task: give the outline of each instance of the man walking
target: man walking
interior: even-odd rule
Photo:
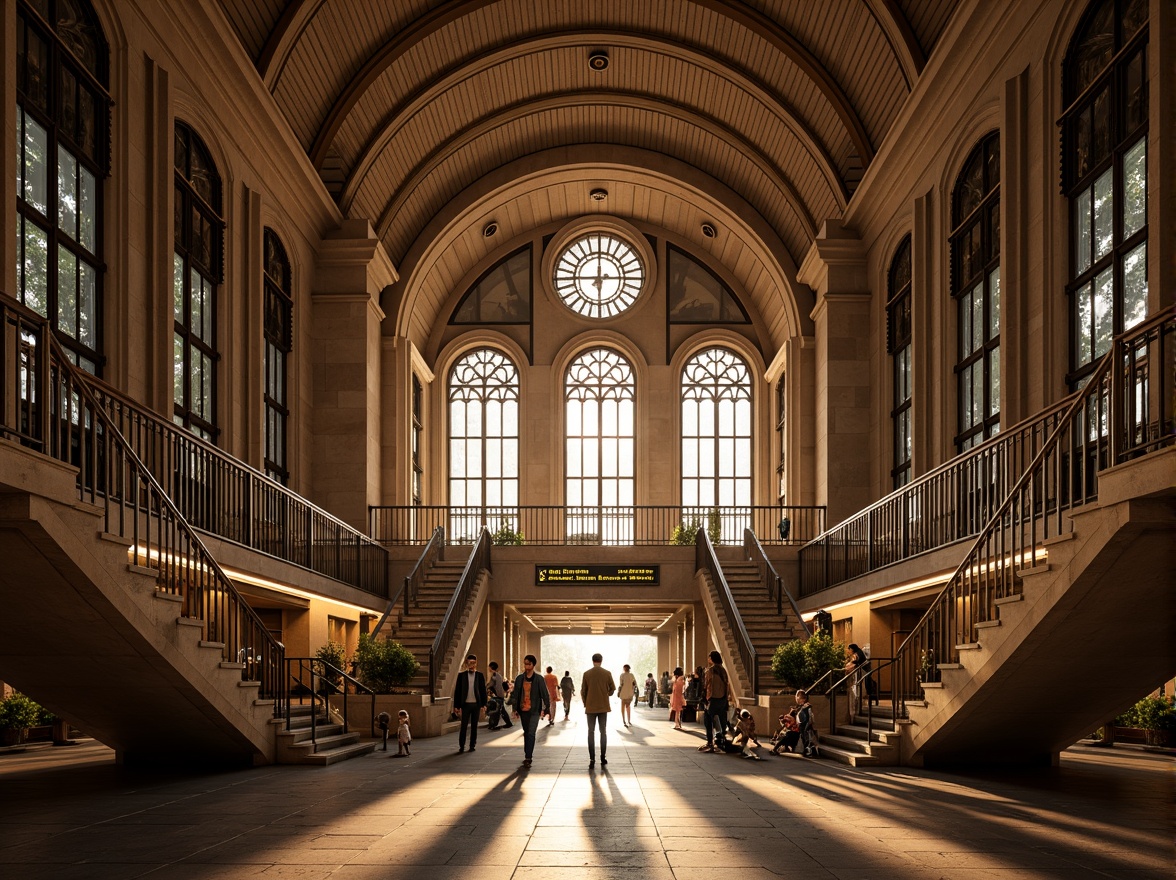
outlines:
[[[607,717],[610,710],[610,698],[616,689],[612,674],[609,670],[602,667],[602,655],[597,653],[592,656],[593,667],[585,671],[582,677],[580,692],[588,723],[588,746],[590,759],[589,768],[595,765],[595,728],[599,723],[600,733],[600,753],[602,765],[607,765],[606,753],[607,743]]]
[[[466,657],[466,670],[458,673],[453,696],[453,711],[460,716],[461,723],[459,735],[459,753],[464,753],[468,727],[469,731],[469,748],[471,752],[475,751],[479,719],[482,709],[487,703],[487,691],[485,679],[482,673],[477,670],[477,656],[471,653]]]
[[[550,714],[553,710],[551,705],[547,683],[535,670],[537,659],[529,654],[524,657],[524,672],[517,677],[511,695],[513,712],[520,720],[524,736],[524,758],[523,765],[526,769],[532,766],[533,754],[536,742],[536,734],[540,718],[545,714]]]

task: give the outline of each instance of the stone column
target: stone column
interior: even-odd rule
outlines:
[[[797,279],[813,288],[817,300],[812,315],[815,327],[814,482],[816,504],[828,506],[827,525],[832,525],[868,505],[874,499],[870,481],[871,442],[871,387],[874,371],[870,358],[870,319],[871,295],[868,290],[865,253],[857,234],[842,227],[838,221],[826,221],[801,266]]]
[[[380,386],[381,322],[385,316],[379,306],[379,291],[396,280],[397,274],[367,220],[349,220],[321,243],[312,302],[312,363],[313,403],[310,493],[315,502],[366,534],[369,503],[377,503],[380,496]]]

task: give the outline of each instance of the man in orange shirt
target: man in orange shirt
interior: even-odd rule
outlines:
[[[553,673],[553,668],[547,665],[544,677],[549,693],[550,703],[551,709],[548,714],[549,726],[554,725],[554,708],[558,701],[558,697],[559,683],[557,678]]]
[[[528,653],[523,660],[524,672],[517,677],[510,696],[514,716],[520,719],[524,736],[524,757],[523,766],[529,768],[532,764],[538,723],[543,714],[551,711],[547,686],[542,676],[535,672],[536,658]]]

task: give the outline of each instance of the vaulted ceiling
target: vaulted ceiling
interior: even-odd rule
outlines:
[[[602,210],[694,239],[700,217],[732,229],[730,240],[708,243],[716,256],[743,273],[761,308],[774,305],[755,285],[779,285],[778,273],[758,264],[776,262],[790,281],[823,220],[839,217],[926,63],[958,0],[370,0],[220,0],[225,14],[313,164],[347,216],[370,219],[396,266],[418,265],[416,282],[443,299],[452,280],[505,240],[560,221]],[[591,184],[618,181],[604,207],[588,199]],[[496,242],[482,241],[480,220],[493,215],[501,230]]]

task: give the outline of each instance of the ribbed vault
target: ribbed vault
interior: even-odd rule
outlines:
[[[619,216],[626,200],[649,215],[683,197],[667,169],[683,166],[697,170],[683,209],[716,217],[725,211],[756,215],[727,227],[731,237],[764,233],[763,239],[742,241],[734,248],[781,261],[768,275],[792,276],[823,220],[839,217],[932,52],[958,0],[695,0],[552,2],[525,0],[250,0],[221,0],[225,14],[315,167],[347,216],[371,220],[401,274],[434,244],[426,240],[455,199],[467,213],[470,192],[507,192],[500,171],[531,155],[547,156],[543,174],[549,186],[592,177],[606,185],[623,155],[647,164],[628,167],[631,194],[608,205]],[[542,195],[524,186],[516,204],[492,206],[520,232],[574,216],[582,197],[570,191]],[[596,176],[577,162],[575,174],[560,176],[557,152],[591,144],[602,164]],[[755,295],[767,321],[796,333],[796,302],[791,316],[774,315],[772,298]],[[463,276],[479,248],[466,248],[449,274]],[[592,54],[608,55],[604,70],[589,65]]]

